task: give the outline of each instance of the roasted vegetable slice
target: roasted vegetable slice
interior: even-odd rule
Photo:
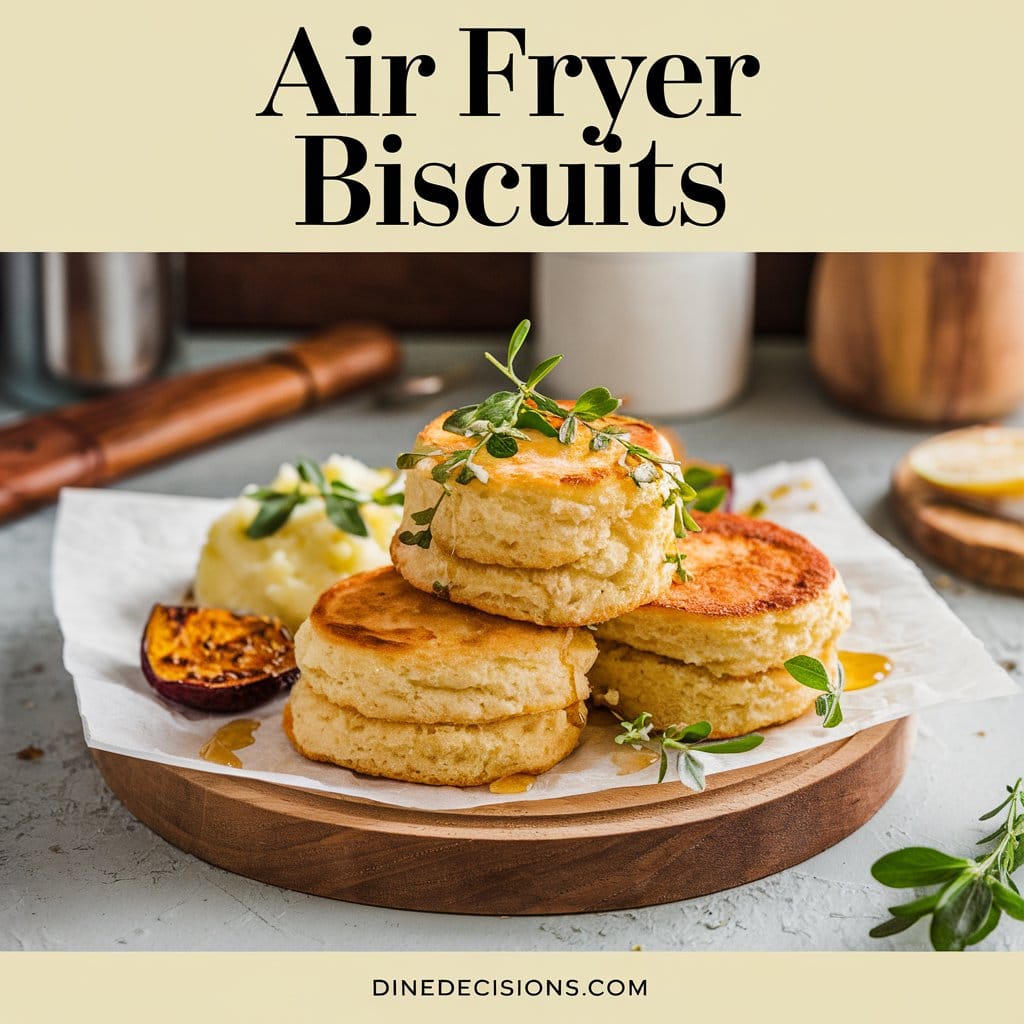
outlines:
[[[142,669],[149,683],[165,698],[198,709],[212,711],[238,711],[253,707],[293,684],[298,676],[291,635],[277,618],[238,614],[222,609],[159,605],[154,606],[144,631],[141,650]]]

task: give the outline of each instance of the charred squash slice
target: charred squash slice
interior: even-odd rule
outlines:
[[[141,653],[142,669],[149,683],[166,699],[194,708],[209,711],[238,711],[256,706],[294,683],[298,676],[291,635],[277,618],[238,614],[222,609],[159,605],[153,608],[143,634]]]

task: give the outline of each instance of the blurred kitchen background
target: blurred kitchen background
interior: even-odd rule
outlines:
[[[607,323],[606,310],[591,308],[609,301],[631,328],[632,343],[647,332],[657,348],[676,349],[677,335],[693,317],[695,296],[704,307],[717,301],[706,285],[724,279],[732,290],[721,303],[733,310],[731,346],[732,377],[745,376],[745,351],[753,334],[800,337],[804,331],[813,254],[718,254],[595,256],[587,255],[355,253],[319,254],[103,254],[5,254],[0,292],[0,377],[6,397],[17,405],[46,406],[80,395],[140,383],[181,362],[180,337],[192,331],[244,339],[259,331],[310,332],[331,324],[359,321],[379,323],[412,339],[422,335],[470,336],[509,330],[526,315],[537,320],[534,339],[543,333],[544,313],[560,325],[546,334],[553,345],[557,333],[575,345],[574,332],[589,330],[578,320],[589,308],[600,323]],[[660,273],[657,295],[642,286],[653,272]],[[604,340],[590,328],[588,344],[599,351]],[[686,286],[688,267],[696,267],[701,279]],[[646,330],[636,320],[657,318]]]
[[[496,376],[481,357],[486,347],[498,352],[523,316],[535,322],[519,368],[560,352],[567,358],[549,380],[550,393],[571,397],[600,384],[624,398],[629,411],[716,441],[751,430],[791,433],[798,450],[813,449],[815,422],[867,440],[869,422],[884,423],[894,446],[903,444],[890,432],[993,420],[1011,415],[1024,401],[1024,255],[1001,253],[788,253],[302,254],[6,253],[0,264],[0,521],[53,500],[60,486],[102,484],[304,411],[308,427],[341,420],[347,434],[367,423],[371,457],[389,463],[428,409],[449,408],[494,390]],[[742,462],[746,444],[722,457]]]
[[[191,364],[183,355],[182,339],[253,340],[258,334],[295,335],[353,322],[374,322],[398,334],[407,345],[439,335],[453,341],[509,332],[524,315],[533,317],[535,353],[565,352],[568,357],[553,382],[568,394],[612,378],[638,414],[687,417],[718,409],[741,395],[749,383],[752,341],[781,338],[810,345],[809,357],[824,390],[851,409],[897,420],[942,423],[970,422],[1006,414],[1024,400],[1024,258],[1019,254],[892,254],[732,253],[638,254],[378,253],[289,254],[11,253],[0,256],[0,388],[11,405],[36,408],[135,384]]]

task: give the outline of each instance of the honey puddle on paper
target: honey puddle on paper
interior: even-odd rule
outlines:
[[[839,658],[843,666],[845,677],[844,690],[852,691],[871,687],[883,681],[893,669],[892,663],[887,656],[875,653],[840,651]]]
[[[528,774],[515,774],[490,782],[489,791],[496,794],[512,794],[525,793],[533,787],[536,777]]]
[[[238,768],[242,768],[242,761],[234,752],[255,743],[253,732],[260,726],[260,721],[249,719],[238,719],[230,722],[221,727],[200,749],[199,756],[205,760],[218,764]]]
[[[621,748],[614,751],[611,755],[611,760],[618,770],[617,775],[622,776],[632,774],[643,770],[660,759],[655,752],[647,750],[636,750],[629,748]]]

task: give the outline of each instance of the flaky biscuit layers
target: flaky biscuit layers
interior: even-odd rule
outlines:
[[[586,705],[470,725],[425,724],[387,721],[365,717],[355,710],[332,704],[301,679],[293,689],[284,714],[283,728],[298,751],[309,759],[337,764],[370,775],[432,785],[467,787],[481,785],[513,774],[542,774],[574,751],[586,721]]]
[[[600,656],[591,674],[596,703],[609,705],[620,715],[631,720],[645,710],[651,713],[656,727],[707,721],[712,724],[711,739],[740,736],[794,719],[808,711],[814,702],[817,692],[797,683],[781,665],[739,676],[715,675],[705,668],[607,641],[600,641]],[[821,659],[830,672],[835,672],[835,645],[830,643],[827,648],[806,652]]]
[[[849,624],[849,599],[840,577],[823,553],[800,535],[767,521],[714,513],[701,518],[702,533],[690,535],[680,546],[691,580],[673,583],[668,592],[646,606],[597,627],[601,654],[588,675],[596,698],[629,718],[648,710],[658,726],[710,721],[715,738],[740,735],[800,716],[814,703],[815,692],[792,680],[782,663],[800,653],[820,658],[834,672],[838,637]]]
[[[596,655],[596,645],[588,630],[545,628],[503,619],[449,603],[411,588],[389,567],[341,581],[322,595],[296,636],[296,659],[302,675],[291,696],[284,726],[295,747],[306,756],[374,775],[439,785],[473,786],[518,772],[535,773],[549,769],[574,749],[586,720],[587,672]]]
[[[674,542],[673,509],[664,507],[669,482],[661,475],[639,486],[630,476],[623,447],[615,442],[598,452],[590,449],[591,432],[583,426],[568,446],[532,430],[513,457],[499,460],[482,451],[474,458],[487,474],[487,483],[450,484],[451,494],[442,500],[431,524],[432,542],[427,548],[402,543],[396,534],[390,552],[401,575],[417,589],[443,593],[452,601],[506,617],[546,625],[588,625],[616,616],[652,600],[667,588],[673,568],[664,561]],[[400,532],[419,530],[411,515],[436,504],[443,491],[430,472],[447,455],[473,441],[443,430],[443,415],[427,426],[418,437],[417,450],[440,450],[407,471],[405,514]],[[671,447],[663,436],[642,421],[613,416],[599,422],[627,430],[630,442],[671,460]]]

